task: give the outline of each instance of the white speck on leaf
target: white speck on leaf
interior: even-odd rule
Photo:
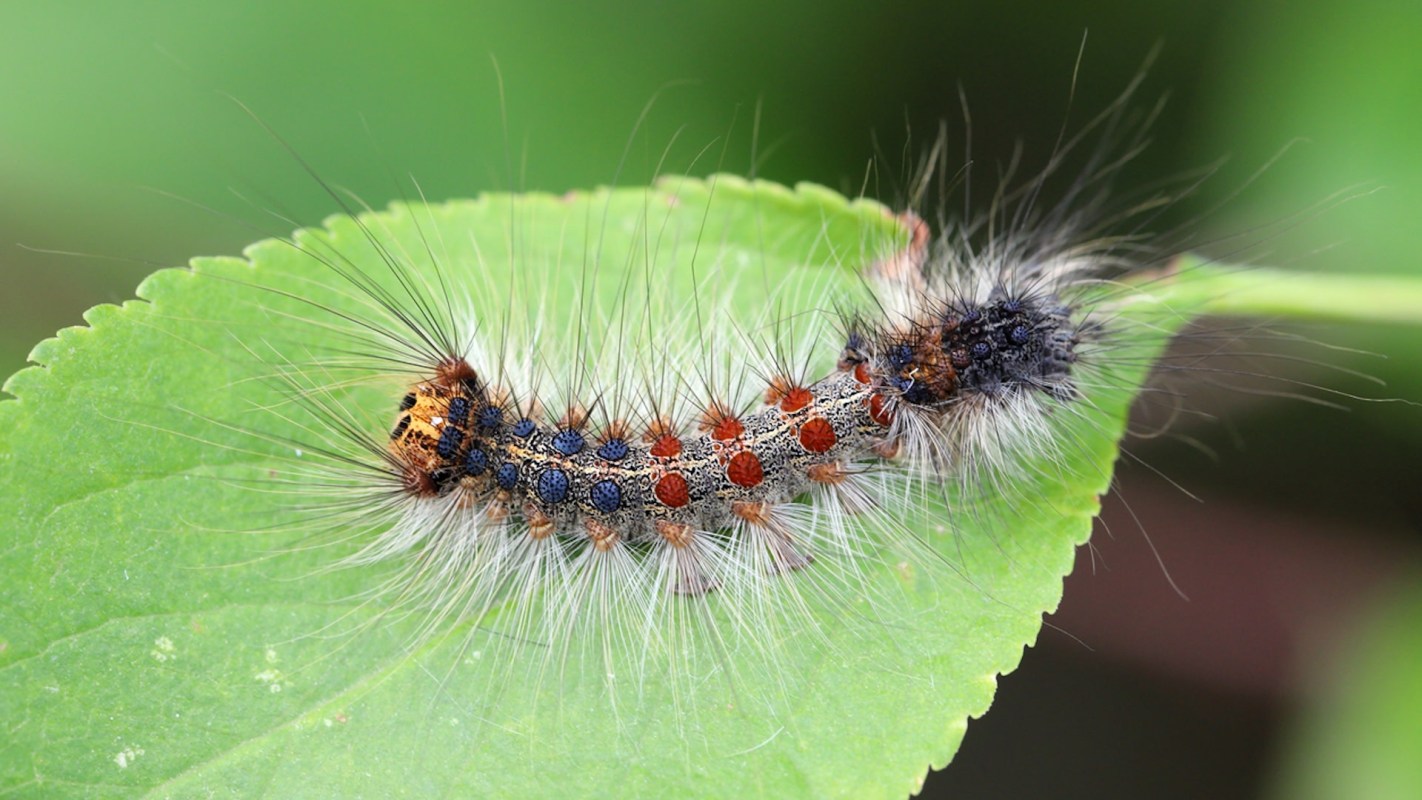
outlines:
[[[154,640],[154,647],[150,652],[150,656],[156,661],[161,663],[176,659],[176,649],[175,645],[171,639],[165,636],[161,636]]]
[[[270,693],[276,694],[281,692],[289,682],[281,671],[276,669],[267,669],[254,674],[254,679],[266,685]]]
[[[145,753],[144,748],[139,745],[131,745],[118,752],[111,760],[121,769],[125,769],[137,759]]]

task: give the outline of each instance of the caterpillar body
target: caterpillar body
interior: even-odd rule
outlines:
[[[1146,368],[1160,337],[1126,347],[1103,319],[1134,296],[1113,278],[1131,272],[1113,239],[1081,240],[1026,213],[1007,239],[937,237],[917,214],[858,205],[859,240],[829,248],[843,222],[824,210],[808,231],[782,231],[796,262],[775,279],[744,253],[697,264],[702,240],[724,235],[708,209],[750,207],[785,190],[718,175],[705,182],[669,177],[643,198],[628,237],[656,240],[627,264],[568,264],[534,240],[542,199],[509,200],[507,255],[475,240],[463,258],[449,254],[439,207],[396,209],[396,216],[427,217],[410,248],[381,245],[379,215],[344,218],[349,231],[308,232],[289,242],[339,275],[358,302],[334,315],[341,356],[282,368],[288,389],[311,413],[285,481],[304,496],[319,539],[357,545],[338,564],[395,566],[395,574],[368,591],[382,618],[396,611],[418,616],[418,639],[473,620],[465,649],[540,650],[534,677],[570,669],[570,653],[588,648],[611,681],[631,664],[634,687],[653,673],[673,683],[704,680],[708,672],[778,674],[786,648],[835,646],[821,615],[827,606],[841,628],[930,625],[867,575],[886,563],[901,581],[959,582],[978,594],[972,568],[942,554],[967,519],[994,535],[980,508],[987,503],[1052,504],[1021,486],[1064,467],[1063,420],[1102,428],[1091,390],[1129,391],[1130,371]],[[385,389],[385,421],[352,412],[323,384],[370,378],[372,362],[414,375],[403,387]],[[616,191],[553,201],[593,203],[587,224],[605,250]],[[562,329],[540,314],[510,313],[497,294],[501,283],[525,294],[511,305],[576,309]],[[796,203],[819,197],[820,189],[799,187]]]
[[[1056,294],[1029,291],[1000,279],[983,298],[927,299],[897,327],[853,328],[835,372],[805,386],[788,375],[772,376],[763,409],[742,415],[714,401],[701,412],[691,433],[679,421],[655,417],[640,432],[620,418],[595,431],[587,431],[588,416],[572,408],[552,425],[541,425],[512,403],[504,403],[462,356],[451,354],[401,399],[389,446],[390,475],[410,495],[411,508],[389,535],[402,539],[443,536],[417,530],[432,518],[422,506],[443,504],[452,510],[434,516],[468,526],[453,537],[527,537],[535,542],[557,536],[561,544],[604,552],[617,547],[649,547],[676,594],[700,594],[723,582],[743,579],[717,572],[752,568],[738,560],[709,558],[703,539],[724,533],[754,542],[777,573],[807,566],[814,555],[804,547],[810,539],[777,509],[818,487],[833,488],[855,480],[866,458],[893,457],[910,431],[894,420],[911,414],[920,428],[946,430],[948,417],[983,402],[1011,404],[1037,392],[1064,402],[1074,397],[1071,369],[1080,332]],[[470,509],[463,519],[452,509]]]
[[[342,553],[330,564],[390,570],[359,592],[356,629],[413,615],[413,643],[459,629],[463,652],[496,651],[507,671],[488,688],[585,672],[602,675],[611,698],[652,678],[679,697],[711,679],[791,697],[787,653],[803,647],[835,652],[865,629],[878,648],[896,627],[928,628],[957,591],[981,596],[1000,614],[1036,621],[1038,614],[980,588],[960,538],[985,535],[1014,571],[1040,568],[1003,551],[1001,508],[1082,514],[1036,486],[1083,470],[1075,457],[1119,436],[1119,413],[1184,317],[1167,306],[1137,300],[1182,250],[1172,236],[1146,232],[1156,214],[1179,197],[1168,187],[1119,205],[1111,199],[1111,181],[1138,150],[1150,118],[1128,113],[1134,82],[1115,103],[1059,146],[1044,169],[1017,184],[1005,174],[986,214],[928,222],[920,199],[937,183],[941,210],[958,185],[944,186],[942,136],[910,180],[907,206],[894,210],[802,185],[793,191],[720,174],[705,181],[667,176],[651,190],[484,197],[472,204],[394,206],[386,214],[360,214],[318,178],[348,215],[273,243],[315,263],[314,278],[266,292],[255,302],[278,321],[301,320],[315,335],[297,348],[267,345],[267,328],[245,341],[277,371],[287,400],[274,406],[296,452],[277,473],[280,495],[298,498],[299,528]],[[347,398],[346,389],[393,371],[407,382],[380,384],[384,402]],[[1041,200],[1077,149],[1087,150],[1061,202]],[[1106,490],[1101,465],[1083,479]],[[290,352],[321,354],[297,364]]]

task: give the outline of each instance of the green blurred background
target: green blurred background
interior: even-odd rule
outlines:
[[[876,147],[896,160],[909,129],[923,142],[940,119],[958,120],[958,85],[969,98],[981,182],[1023,142],[1030,165],[1046,154],[1067,112],[1071,77],[1083,32],[1090,30],[1070,118],[1081,122],[1119,94],[1157,42],[1165,46],[1140,97],[1171,97],[1134,175],[1165,178],[1228,157],[1219,177],[1173,212],[1223,234],[1284,221],[1249,257],[1303,269],[1422,272],[1418,232],[1422,193],[1422,3],[1326,0],[870,3],[571,4],[537,0],[521,3],[3,3],[0,13],[0,375],[19,369],[29,348],[97,303],[125,300],[145,273],[201,254],[228,253],[292,226],[264,208],[308,225],[339,209],[227,95],[241,99],[329,179],[375,205],[400,197],[411,174],[432,200],[507,188],[561,190],[611,182],[639,184],[661,169],[702,174],[719,168],[859,192]],[[956,763],[929,781],[927,796],[1422,797],[1422,712],[1422,608],[1397,588],[1417,583],[1421,411],[1401,405],[1350,401],[1346,413],[1231,394],[1208,401],[1224,424],[1183,426],[1178,437],[1133,448],[1145,460],[1208,501],[1201,506],[1146,469],[1126,469],[1102,531],[1070,580],[1057,626],[1003,684],[994,713],[974,724]],[[1305,347],[1305,359],[1353,367],[1389,381],[1387,388],[1305,364],[1287,374],[1368,396],[1422,398],[1416,330],[1313,328],[1303,335],[1384,355],[1386,359]],[[1176,595],[1150,552],[1153,542],[1191,602]],[[1287,150],[1260,179],[1216,211],[1265,162]],[[892,201],[892,168],[869,189]],[[629,138],[641,110],[657,98],[638,136]],[[39,254],[25,247],[86,253],[90,256]]]

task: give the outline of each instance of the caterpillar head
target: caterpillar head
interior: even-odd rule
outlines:
[[[1034,295],[997,290],[984,302],[942,302],[903,330],[882,332],[873,337],[852,331],[844,358],[862,357],[878,385],[901,405],[941,412],[952,404],[969,399],[1008,400],[1032,392],[1043,392],[1058,400],[1069,400],[1078,395],[1072,373],[1080,337],[1069,307],[1050,295]]]
[[[1076,393],[1072,371],[1079,339],[1070,309],[1053,296],[1037,296],[996,291],[985,303],[945,307],[940,313],[941,346],[957,375],[959,393],[976,394],[991,398],[1041,390],[1059,400],[1070,400]]]

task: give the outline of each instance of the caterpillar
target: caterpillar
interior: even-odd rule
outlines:
[[[626,543],[662,549],[674,594],[703,594],[719,582],[698,539],[723,531],[758,540],[778,572],[808,567],[811,556],[796,549],[796,533],[776,510],[817,485],[836,487],[851,481],[866,456],[893,457],[907,437],[948,433],[965,406],[1033,403],[1032,393],[1067,402],[1075,395],[1071,372],[1083,331],[1055,290],[1035,291],[1027,285],[1043,277],[1031,272],[996,278],[986,296],[942,298],[929,294],[900,327],[854,327],[835,373],[803,386],[787,375],[775,375],[764,392],[767,408],[743,416],[713,400],[699,416],[696,435],[679,435],[685,424],[654,417],[637,438],[629,422],[616,418],[588,440],[586,415],[573,408],[552,426],[541,426],[514,404],[503,404],[462,354],[449,353],[433,366],[432,378],[414,385],[401,400],[388,451],[392,477],[418,505],[443,500],[454,507],[479,507],[467,536],[477,540],[508,525],[512,536],[541,541],[556,537],[602,553]],[[423,508],[391,535],[442,538],[441,534],[403,529],[428,525]],[[937,446],[962,450],[951,441]]]
[[[359,563],[414,549],[436,584],[423,592],[441,596],[449,575],[468,575],[466,603],[480,616],[512,586],[531,594],[582,586],[601,570],[626,584],[599,588],[634,603],[690,602],[728,585],[736,599],[752,603],[746,587],[813,566],[817,551],[851,554],[850,527],[842,519],[913,501],[913,482],[942,479],[939,470],[982,471],[983,448],[1021,437],[1024,452],[1052,407],[1079,401],[1076,364],[1101,341],[1066,276],[1091,258],[1075,262],[1044,252],[1041,270],[990,273],[981,263],[962,265],[958,274],[927,277],[943,265],[928,263],[926,225],[910,215],[911,242],[904,254],[874,264],[889,291],[876,298],[882,306],[898,300],[902,311],[892,317],[840,319],[845,339],[834,370],[810,382],[783,368],[769,374],[757,408],[715,394],[686,404],[680,414],[653,400],[641,419],[611,411],[627,404],[620,386],[591,378],[583,389],[601,408],[570,400],[551,409],[516,382],[496,383],[501,366],[473,366],[471,352],[447,347],[429,352],[428,372],[400,397],[384,448],[369,448],[390,500],[377,524],[383,531],[351,559]],[[461,341],[453,332],[424,329],[412,315],[400,315],[411,324],[409,345]],[[556,595],[543,601],[555,609],[587,601]]]
[[[141,661],[180,674],[202,663],[232,666],[218,678],[184,682],[140,737],[125,729],[106,762],[125,772],[173,750],[169,710],[192,716],[231,697],[260,697],[210,749],[230,756],[163,766],[177,790],[214,787],[229,764],[302,764],[293,786],[345,786],[370,763],[389,769],[377,785],[406,791],[427,772],[509,795],[555,762],[588,785],[652,795],[690,777],[726,794],[808,774],[805,793],[910,792],[927,764],[941,762],[1037,633],[1107,488],[1129,400],[1171,336],[1219,289],[1170,232],[1153,233],[1157,212],[1192,187],[1112,195],[1110,184],[1143,140],[1124,98],[1063,143],[1036,175],[1003,178],[986,211],[962,218],[943,211],[954,173],[936,147],[893,208],[803,185],[793,189],[725,176],[662,179],[656,186],[362,208],[332,189],[348,213],[229,258],[156,274],[139,292],[150,304],[95,314],[96,328],[134,370],[69,395],[18,441],[44,490],[74,486],[129,503],[106,518],[124,521],[97,540],[120,555],[199,540],[195,560],[143,575],[152,561],[116,559],[104,589],[123,599],[127,579],[183,614],[181,624],[137,606]],[[6,387],[27,400],[111,354],[70,334]],[[147,465],[154,474],[114,476],[92,468],[106,452]],[[370,738],[338,759],[323,732],[360,731]],[[136,384],[159,399],[120,407],[107,392]],[[156,486],[186,500],[183,513],[143,499]],[[83,446],[50,442],[72,431],[102,431]],[[92,510],[60,501],[44,520]],[[1044,200],[1057,177],[1067,179],[1061,201]],[[56,618],[91,619],[68,605]]]
[[[971,569],[933,552],[987,502],[1030,503],[1020,487],[1044,471],[1065,470],[1062,417],[1096,424],[1091,388],[1126,387],[1131,380],[1112,371],[1144,370],[1159,342],[1124,345],[1110,319],[1136,295],[1129,286],[1168,258],[1159,243],[1099,235],[1108,173],[1083,173],[1069,203],[1037,206],[1035,197],[1056,167],[1006,191],[989,218],[1004,225],[947,223],[937,235],[915,210],[874,208],[884,235],[830,255],[838,280],[801,268],[777,285],[754,265],[697,262],[702,241],[720,235],[711,208],[758,202],[763,187],[723,175],[704,182],[669,177],[644,196],[631,235],[653,241],[625,263],[603,264],[616,194],[484,199],[506,213],[506,253],[476,239],[463,259],[447,254],[439,207],[396,208],[414,227],[415,242],[392,247],[389,218],[350,216],[343,234],[311,232],[285,243],[319,262],[358,302],[354,311],[336,310],[303,296],[287,315],[338,322],[341,357],[280,369],[289,393],[304,401],[317,442],[296,440],[301,457],[286,480],[321,501],[309,504],[316,540],[361,543],[337,562],[346,566],[398,565],[373,593],[384,607],[419,616],[417,641],[460,622],[480,621],[468,638],[542,652],[537,673],[568,670],[569,650],[589,647],[611,681],[630,662],[639,685],[649,671],[666,676],[708,656],[717,669],[773,673],[787,640],[826,640],[807,608],[818,602],[853,611],[839,625],[883,625],[895,603],[863,576],[886,547],[897,567],[973,585]],[[364,375],[393,365],[412,377],[387,395],[381,435],[321,386],[337,373]],[[591,254],[573,265],[543,251],[533,232],[544,203],[586,203]],[[689,249],[688,283],[668,290],[676,251]],[[914,181],[920,193],[937,177],[941,143]],[[688,248],[673,219],[694,203]],[[746,315],[743,288],[758,283],[760,309]],[[1121,123],[1125,98],[1092,124]],[[549,319],[561,291],[571,319]],[[833,223],[803,239],[814,251]],[[1108,137],[1095,157],[1122,144]]]

